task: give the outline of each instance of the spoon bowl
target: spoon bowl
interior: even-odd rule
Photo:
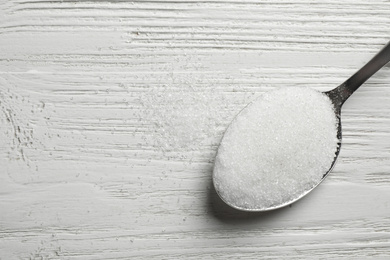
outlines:
[[[215,189],[220,198],[227,204],[232,207],[239,210],[257,212],[273,210],[284,207],[293,203],[302,198],[319,185],[331,171],[334,167],[340,152],[342,136],[341,117],[341,108],[345,101],[369,78],[390,61],[390,42],[364,66],[347,80],[339,86],[322,94],[332,108],[333,118],[333,128],[329,128],[330,134],[336,136],[334,146],[330,146],[327,150],[327,158],[328,166],[316,168],[317,164],[315,160],[316,156],[310,157],[313,161],[306,162],[306,166],[298,163],[294,163],[295,168],[287,168],[294,174],[300,174],[300,170],[313,168],[319,173],[319,177],[310,177],[307,172],[302,175],[302,182],[308,182],[304,186],[295,180],[301,176],[297,175],[292,179],[285,173],[273,179],[272,172],[260,171],[269,177],[257,176],[252,178],[253,183],[249,184],[254,188],[248,191],[242,184],[245,180],[240,179],[240,176],[235,167],[233,171],[229,168],[231,164],[227,159],[222,159],[225,154],[229,154],[228,158],[235,160],[232,150],[237,146],[230,147],[226,145],[232,143],[230,139],[237,138],[231,133],[241,134],[240,130],[232,123],[227,130],[218,149],[213,174],[213,181]],[[257,187],[272,187],[272,190],[278,190],[273,196],[270,192],[270,197],[274,196],[273,201],[269,203],[261,203],[260,200],[269,200],[264,194],[258,196],[256,188],[257,182],[266,180],[270,183],[263,183]],[[270,161],[275,164],[284,164],[283,158],[289,156],[282,152],[279,154],[275,153],[272,157]],[[232,122],[245,121],[249,112],[253,112],[247,107],[241,111]],[[293,193],[291,196],[284,196],[283,191],[286,190]],[[322,142],[323,138],[319,136],[314,142]],[[246,140],[243,145],[251,146],[251,142]],[[304,129],[304,135],[308,133],[310,136],[310,129]],[[255,164],[258,162],[252,158],[249,164]],[[246,158],[246,163],[248,161],[245,154],[241,154],[239,158]],[[321,151],[316,150],[314,153],[322,156]],[[304,148],[308,148],[310,142],[306,142]],[[267,102],[267,97],[260,101]],[[332,140],[330,136],[325,136],[327,139]],[[306,153],[310,153],[314,151],[307,150]],[[245,193],[242,199],[240,193]],[[223,170],[230,173],[225,175]],[[273,169],[271,164],[267,163],[266,165],[271,165],[270,169]],[[220,185],[225,182],[229,184],[226,185]],[[286,118],[286,124],[290,121]],[[244,133],[242,137],[247,137]],[[246,122],[241,125],[245,126]],[[224,163],[219,162],[224,160]],[[298,153],[302,151],[295,151]]]

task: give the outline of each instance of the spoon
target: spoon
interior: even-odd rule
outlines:
[[[231,191],[227,188],[230,185],[220,185],[221,180],[231,178],[233,175],[225,176],[221,169],[226,169],[228,162],[223,167],[216,165],[221,163],[218,161],[220,154],[225,152],[230,147],[225,147],[221,148],[223,142],[228,143],[230,141],[225,139],[232,138],[231,135],[227,135],[227,133],[233,124],[230,125],[225,134],[218,149],[213,174],[213,181],[216,192],[223,201],[230,206],[238,210],[256,212],[267,211],[276,209],[292,204],[306,195],[321,183],[333,168],[340,152],[342,136],[341,119],[341,108],[345,101],[369,78],[390,61],[390,41],[386,46],[373,57],[370,61],[343,83],[339,86],[329,91],[322,93],[331,100],[330,106],[333,106],[333,111],[336,117],[334,130],[337,131],[337,144],[335,148],[336,150],[330,159],[330,167],[326,167],[323,171],[322,177],[312,185],[306,187],[298,193],[291,197],[282,197],[268,206],[253,206],[258,204],[253,202],[249,203],[238,202],[230,196]],[[257,196],[256,189],[250,189],[250,195],[252,200],[261,199],[265,198]],[[233,121],[235,121],[241,117],[244,119],[248,113],[242,113],[248,108],[244,108]],[[239,183],[245,180],[239,180],[235,179],[234,181]],[[300,171],[297,167],[296,172]],[[265,178],[265,180],[270,180],[269,178]],[[238,185],[236,188],[241,189]],[[275,183],[279,183],[277,179]],[[243,191],[247,193],[249,191]],[[294,185],[298,184],[290,184]]]

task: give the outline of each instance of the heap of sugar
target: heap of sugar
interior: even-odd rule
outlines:
[[[334,159],[338,144],[337,133],[337,119],[330,99],[322,93],[308,88],[298,88],[294,87],[280,89],[266,93],[242,110],[232,122],[225,133],[219,147],[215,162],[213,176],[214,185],[221,198],[228,204],[239,209],[256,210],[262,210],[279,207],[293,201],[318,184],[330,168]]]

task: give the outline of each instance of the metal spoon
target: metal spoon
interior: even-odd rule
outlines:
[[[334,106],[335,116],[337,117],[338,123],[337,136],[339,141],[337,147],[334,159],[328,171],[324,173],[322,179],[313,187],[303,192],[297,197],[288,201],[284,201],[271,207],[258,209],[251,208],[247,208],[241,205],[234,205],[234,203],[225,200],[221,194],[229,191],[219,191],[217,185],[215,185],[215,174],[213,174],[213,182],[217,193],[224,202],[230,206],[239,210],[256,212],[274,210],[288,205],[297,201],[306,195],[321,183],[333,168],[340,152],[342,136],[341,117],[341,108],[345,101],[369,78],[390,61],[390,41],[386,46],[373,57],[370,61],[347,80],[339,86],[331,90],[323,93],[330,98]]]

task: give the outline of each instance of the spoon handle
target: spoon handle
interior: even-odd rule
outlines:
[[[390,61],[390,42],[388,42],[386,46],[380,51],[365,65],[342,84],[334,89],[324,93],[328,95],[335,105],[336,109],[340,110],[344,102],[368,79],[373,75],[380,69]]]

